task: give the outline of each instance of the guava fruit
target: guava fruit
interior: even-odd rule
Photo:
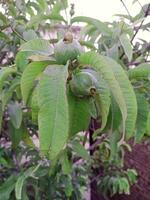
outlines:
[[[64,37],[64,38],[59,41],[58,40],[58,44],[57,42],[54,49],[54,55],[56,60],[58,64],[66,64],[68,60],[72,60],[76,59],[78,55],[80,55],[83,51],[83,50],[80,44],[77,40],[73,39],[73,37],[71,33],[69,32],[67,32]]]

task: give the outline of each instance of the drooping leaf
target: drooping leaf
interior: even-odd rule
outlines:
[[[35,166],[37,167],[31,167],[28,169],[21,175],[19,177],[17,180],[17,181],[15,185],[15,192],[16,198],[17,200],[21,200],[22,198],[22,191],[24,183],[27,178],[31,176],[35,173],[39,166]]]
[[[13,175],[12,175],[6,180],[5,181],[0,187],[0,200],[9,200],[10,199],[10,195],[13,190],[14,190],[15,186],[15,184],[17,176]]]
[[[85,65],[89,65],[96,69],[97,71],[107,83],[121,111],[122,116],[123,120],[123,133],[125,130],[126,134],[127,139],[131,137],[133,133],[134,128],[136,119],[137,109],[136,98],[134,92],[126,74],[122,68],[118,63],[107,57],[96,54],[98,53],[91,52],[90,52],[82,54],[79,58],[79,60],[80,64]]]
[[[68,93],[67,91],[68,96],[69,112],[69,135],[70,137],[75,135],[77,133],[81,131],[83,131],[87,130],[90,122],[90,100],[88,98],[84,99],[76,98],[68,88]]]
[[[5,82],[8,76],[17,72],[16,68],[12,67],[2,67],[4,68],[0,69],[0,92],[1,92],[4,82],[4,80]]]
[[[90,159],[90,155],[89,155],[87,150],[81,145],[79,141],[73,141],[72,144],[72,148],[73,150],[76,154],[84,159],[89,161]]]
[[[10,117],[10,120],[13,125],[16,129],[19,129],[21,125],[22,119],[22,112],[21,105],[17,102],[12,102],[7,105],[8,109],[8,113]]]
[[[136,93],[138,107],[138,111],[136,125],[135,140],[135,142],[140,142],[143,137],[145,132],[146,132],[147,121],[149,112],[149,105],[147,101],[143,95],[144,94]]]
[[[15,62],[16,66],[19,71],[23,72],[25,68],[29,62],[28,57],[34,53],[32,52],[31,52],[22,51],[18,52],[15,58]]]
[[[99,131],[102,131],[105,127],[107,122],[107,118],[109,113],[110,103],[110,94],[108,89],[104,82],[104,80],[103,82],[101,78],[101,81],[97,90],[97,93],[95,97],[96,101],[100,111],[101,119],[102,120],[101,123],[101,127]]]
[[[131,43],[129,39],[126,34],[122,34],[119,39],[120,39],[121,44],[128,59],[130,62],[132,60],[132,56],[133,52]]]
[[[2,110],[4,111],[6,105],[11,98],[13,94],[13,93],[15,90],[20,84],[20,80],[18,77],[16,78],[12,81],[11,86],[7,89],[3,90],[2,97]]]
[[[144,63],[139,65],[133,69],[128,70],[128,75],[130,79],[135,79],[142,78],[150,76],[150,64],[148,63]]]
[[[54,160],[62,150],[64,147],[66,143],[68,138],[69,124],[69,114],[67,98],[66,91],[66,84],[68,73],[68,71],[67,66],[52,65],[54,66],[51,66],[47,67],[40,79],[38,90],[38,102],[40,110],[38,116],[39,131],[40,149],[41,153],[45,154],[49,154],[49,159]]]
[[[24,103],[25,105],[27,102],[28,98],[31,91],[36,85],[34,83],[35,79],[38,77],[48,64],[48,61],[40,61],[38,62],[33,62],[28,65],[24,71],[21,78],[21,90]]]
[[[31,105],[32,117],[32,121],[36,123],[38,119],[38,113],[39,109],[38,102],[38,85],[34,90],[32,94]]]
[[[82,16],[77,16],[79,17],[75,17],[71,19],[71,23],[78,22],[84,22],[90,24],[91,24],[96,27],[98,31],[104,35],[108,35],[109,36],[111,35],[111,31],[106,24],[107,23],[104,23],[96,19],[88,17]]]
[[[48,41],[43,39],[32,39],[34,40],[29,40],[29,41],[21,45],[20,50],[21,51],[35,52],[34,53],[34,54],[47,55],[45,56],[50,55],[53,53],[53,50]]]

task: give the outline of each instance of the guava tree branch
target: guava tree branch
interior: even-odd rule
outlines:
[[[137,34],[141,28],[145,20],[148,15],[150,8],[150,2],[148,6],[148,7],[144,15],[144,17],[142,21],[141,22],[141,23],[138,28],[135,32],[135,33],[132,38],[131,40],[131,44],[132,43]]]

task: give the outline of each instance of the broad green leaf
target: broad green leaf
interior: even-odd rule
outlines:
[[[51,15],[56,15],[60,14],[60,11],[66,9],[68,5],[67,0],[57,0],[53,7],[51,11]]]
[[[0,100],[0,132],[1,134],[2,121],[3,115],[2,102]]]
[[[38,102],[38,85],[34,90],[32,94],[31,105],[32,117],[32,121],[36,123],[38,119],[38,113],[39,109]]]
[[[19,129],[21,125],[22,119],[22,112],[21,105],[17,102],[12,102],[7,105],[8,109],[8,112],[10,119],[11,122],[16,129]]]
[[[36,78],[40,75],[47,65],[49,64],[48,61],[40,61],[38,62],[33,62],[28,65],[25,69],[22,75],[21,80],[21,90],[24,103],[25,104],[26,104],[29,97],[31,90],[37,85],[34,82]]]
[[[101,81],[97,90],[97,93],[95,97],[97,104],[100,110],[101,120],[102,120],[101,123],[101,127],[99,131],[102,131],[105,127],[107,122],[107,118],[109,113],[110,103],[110,95],[109,91],[107,87],[104,83],[104,81]]]
[[[150,109],[149,111],[147,121],[146,131],[146,135],[150,136]]]
[[[83,53],[79,58],[79,63],[83,65],[88,65],[92,66],[98,73],[100,78],[101,76],[106,82],[107,83],[110,90],[114,96],[115,99],[117,103],[118,104],[122,114],[124,127],[125,130],[125,122],[127,115],[127,109],[125,99],[124,99],[122,91],[114,73],[113,72],[111,68],[112,66],[106,62],[106,57],[98,55],[97,53],[93,52]],[[118,67],[122,69],[120,66]]]
[[[39,85],[38,88],[38,102],[40,110],[38,115],[39,133],[40,149],[41,153],[45,154],[49,154],[49,159],[54,160],[62,150],[66,144],[68,138],[69,126],[69,114],[67,98],[66,91],[66,84],[68,73],[68,66],[53,65],[48,67],[47,67],[40,79]]]
[[[22,136],[21,134],[22,138],[21,138],[24,143],[29,147],[35,148],[35,146],[31,138],[30,137],[30,136],[26,127],[22,127]]]
[[[122,34],[119,39],[120,39],[121,44],[128,59],[130,62],[132,60],[132,56],[133,52],[131,43],[129,39],[126,34]]]
[[[71,173],[72,169],[70,168],[72,168],[71,163],[68,158],[67,152],[65,151],[64,150],[61,160],[62,170],[65,175],[66,173],[66,175]]]
[[[120,110],[113,96],[111,98],[111,113],[110,111],[111,117],[111,125],[110,123],[112,131],[114,131],[118,130],[119,127],[121,123],[122,119]]]
[[[70,137],[75,135],[77,133],[81,131],[83,131],[87,130],[89,125],[91,116],[90,115],[90,100],[87,98],[83,99],[75,97],[69,89],[68,88],[68,93],[67,91],[68,96],[69,112],[69,135]]]
[[[0,187],[0,200],[10,200],[10,195],[13,190],[14,190],[15,186],[15,184],[17,176],[13,175],[12,175],[6,180],[5,181]]]
[[[34,53],[35,52],[30,52],[22,51],[24,52],[20,51],[22,52],[18,52],[15,58],[15,62],[16,66],[19,71],[23,72],[25,68],[29,62],[28,57]]]
[[[105,80],[117,103],[121,111],[122,116],[123,120],[123,133],[126,132],[126,137],[127,139],[131,137],[133,133],[136,119],[137,111],[137,107],[136,98],[134,92],[126,74],[122,68],[118,63],[111,59],[107,57],[96,54],[98,53],[91,52],[90,52],[82,54],[79,58],[79,63],[83,65],[89,65],[96,69],[97,71],[100,75]]]
[[[37,170],[39,167],[39,165],[35,167],[31,167],[28,169],[21,175],[19,177],[17,180],[16,184],[15,185],[15,191],[16,199],[18,200],[22,200],[22,191],[25,180],[29,177],[33,175],[34,175],[34,174]]]
[[[31,40],[39,38],[38,37],[35,31],[31,29],[28,30],[24,32],[23,31],[23,36],[24,40],[28,41]]]
[[[19,129],[17,129],[11,124],[13,123],[9,123],[9,132],[8,130],[11,140],[11,148],[14,150],[16,150],[22,138],[23,130],[21,126]]]
[[[10,39],[8,35],[3,32],[0,32],[0,39],[4,40],[6,42],[10,41]]]
[[[89,155],[87,150],[81,145],[79,141],[73,141],[72,144],[72,148],[73,150],[76,154],[84,159],[89,161],[90,159],[90,155]]]
[[[131,69],[128,71],[128,75],[130,79],[136,79],[140,78],[144,77],[142,78],[150,76],[150,64],[146,63],[144,63],[139,65],[133,69]]]
[[[7,89],[3,90],[2,97],[2,109],[4,112],[5,108],[5,107],[8,102],[11,98],[13,94],[13,93],[18,86],[20,86],[20,80],[18,77],[14,79],[11,83],[10,87]]]
[[[42,21],[49,20],[62,21],[66,23],[65,19],[60,15],[58,14],[52,14],[46,15],[42,14],[38,14],[38,15],[33,16],[31,20],[27,23],[27,27],[30,28],[34,27],[36,25],[40,24]]]
[[[34,40],[29,40],[29,41],[21,45],[20,50],[21,51],[25,51],[34,52],[34,54],[47,55],[51,55],[53,52],[53,50],[48,41],[43,39],[32,39]]]
[[[4,14],[3,15],[1,11],[0,13],[0,19],[3,23],[3,25],[7,25],[8,23],[8,21]]]
[[[5,82],[8,76],[17,72],[16,68],[12,67],[2,67],[4,68],[0,69],[0,92],[1,92],[4,82],[4,80]]]
[[[80,40],[81,41],[79,41],[81,45],[91,49],[94,50],[96,50],[96,48],[92,42]]]
[[[149,110],[149,105],[143,94],[137,93],[136,94],[137,101],[138,107],[138,111],[137,116],[136,127],[135,138],[135,142],[140,142],[144,135],[144,134],[146,131],[147,122]]]
[[[104,35],[112,36],[111,35],[111,31],[106,24],[107,23],[104,23],[96,19],[88,17],[82,16],[77,16],[79,17],[75,17],[71,19],[71,23],[80,22],[84,22],[90,24],[91,24],[96,27],[98,31]]]

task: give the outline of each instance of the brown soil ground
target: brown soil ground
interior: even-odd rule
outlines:
[[[150,144],[146,144],[146,142],[142,142],[141,144],[136,144],[133,148],[132,152],[130,153],[126,153],[125,158],[125,167],[128,168],[134,168],[137,170],[138,174],[138,181],[131,189],[131,194],[129,195],[117,195],[112,198],[108,198],[106,199],[101,196],[98,192],[93,191],[92,198],[92,200],[150,200]]]

